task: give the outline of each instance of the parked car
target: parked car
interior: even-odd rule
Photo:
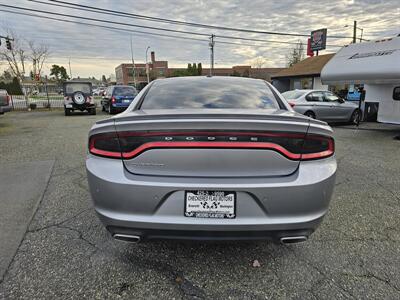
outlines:
[[[84,112],[82,111],[86,111],[92,115],[96,115],[96,108],[92,94],[92,85],[90,82],[72,81],[68,81],[63,83],[64,107],[65,115],[68,116],[73,112],[78,110]]]
[[[348,102],[329,91],[319,90],[293,90],[282,93],[294,110],[309,117],[329,122],[348,122],[356,124],[361,116],[357,103]]]
[[[99,87],[93,90],[93,95],[99,96],[103,96],[103,94],[105,90],[105,88],[101,87]]]
[[[11,107],[10,102],[11,98],[8,94],[7,90],[0,89],[0,115],[5,113],[11,111]]]
[[[118,85],[116,86],[111,86],[106,89],[103,96],[101,103],[102,107],[102,111],[106,111],[110,114],[113,114],[117,112],[120,112],[126,109],[137,95],[137,92],[135,88],[131,86]]]
[[[324,122],[308,118],[294,112],[275,88],[264,80],[235,77],[205,77],[195,76],[156,80],[143,89],[126,111],[110,119],[97,122],[89,132],[88,152],[86,166],[89,186],[95,209],[99,217],[114,238],[132,242],[149,239],[194,239],[217,240],[273,239],[286,243],[305,241],[319,225],[327,211],[334,186],[336,169],[332,129]]]

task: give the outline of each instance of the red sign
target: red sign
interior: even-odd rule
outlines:
[[[312,49],[311,48],[311,38],[308,38],[307,47],[307,56],[313,57],[314,55],[314,53]]]

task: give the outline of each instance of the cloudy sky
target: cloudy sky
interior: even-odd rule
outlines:
[[[102,0],[94,1],[63,0],[67,2],[88,5],[118,11],[190,22],[255,30],[307,34],[312,30],[328,27],[328,36],[352,36],[352,28],[344,26],[353,24],[353,20],[358,20],[358,26],[364,29],[364,38],[372,40],[396,35],[400,33],[400,0],[321,0],[317,1],[289,0],[272,1],[262,0],[221,0],[217,1],[197,0],[166,0],[162,1],[140,0]],[[209,65],[209,50],[206,36],[165,32],[124,25],[98,22],[17,9],[0,6],[0,10],[5,10],[51,17],[61,20],[69,20],[116,27],[122,30],[115,30],[79,24],[69,23],[0,11],[0,35],[9,27],[21,38],[48,44],[52,53],[46,65],[57,64],[67,66],[70,58],[73,76],[97,76],[113,74],[117,65],[131,60],[130,38],[133,42],[133,55],[136,62],[144,62],[147,45],[151,47],[159,60],[168,60],[170,68],[184,66],[191,62],[202,62],[204,67]],[[112,15],[108,15],[45,4],[54,2],[46,0],[38,0],[42,3],[25,0],[0,0],[0,4],[40,10],[52,13],[60,13],[72,16],[91,18],[134,25],[158,27],[211,35],[261,39],[267,42],[259,42],[216,38],[215,55],[216,68],[241,64],[253,64],[255,59],[262,57],[266,62],[265,67],[283,67],[286,63],[285,55],[294,45],[274,42],[295,42],[299,40],[306,43],[306,37],[278,36],[209,29],[161,23]],[[340,46],[352,41],[348,38],[328,38],[328,49],[322,53],[336,52]],[[143,33],[123,31],[128,30],[174,35],[180,38],[164,37]],[[227,44],[218,42],[229,42],[235,44]],[[187,38],[201,39],[192,40]]]

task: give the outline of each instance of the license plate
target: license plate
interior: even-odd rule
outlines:
[[[67,104],[66,107],[67,108],[71,108],[74,107],[70,104]]]
[[[130,101],[131,100],[126,100],[128,99],[122,101],[125,103],[129,103]]]
[[[186,217],[207,218],[227,218],[232,219],[236,217],[236,192],[218,191],[185,191],[185,209],[184,214]]]

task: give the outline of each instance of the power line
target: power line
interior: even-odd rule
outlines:
[[[132,32],[135,33],[152,35],[166,37],[189,40],[194,40],[196,41],[209,42],[206,40],[188,37],[179,36],[163,34],[136,30],[121,28],[116,27],[97,24],[94,24],[76,21],[62,19],[50,17],[48,16],[44,16],[28,13],[17,12],[8,10],[0,9],[0,11],[1,11],[14,14],[22,15],[34,17],[51,20],[55,21],[64,22],[83,25],[102,28],[109,29],[116,31]],[[4,6],[2,5],[0,4],[0,6]]]
[[[177,33],[182,33],[192,35],[204,36],[208,38],[210,35],[205,33],[193,32],[178,30],[163,28],[149,26],[133,24],[126,23],[107,20],[103,20],[94,18],[80,16],[76,16],[65,14],[40,10],[36,9],[26,8],[16,6],[1,4],[0,5],[1,6],[14,9],[40,13],[53,15],[72,18],[84,20],[91,21],[106,23],[118,25],[136,27],[150,29],[154,30],[158,30]],[[272,43],[290,43],[288,42],[274,41],[270,41],[257,39],[245,38],[229,36],[216,36],[225,39],[232,39],[252,41],[256,41]],[[293,43],[296,44],[298,43]]]
[[[53,12],[49,12],[35,9],[26,8],[14,6],[2,4],[0,6],[21,10],[28,11],[32,11],[47,14],[66,17],[78,19],[81,19],[98,22],[115,24],[124,26],[128,26],[144,28],[156,30],[161,30],[171,32],[181,33],[193,35],[197,35],[209,37],[209,35],[203,33],[183,31],[156,27],[139,25],[135,24],[131,24],[106,20],[101,20],[94,18],[85,17],[79,16],[75,16]],[[248,38],[229,36],[216,36],[225,39],[233,39],[238,40],[253,41],[267,43],[274,43],[293,44],[299,44],[295,42],[271,41],[258,39]],[[163,35],[155,33],[144,32],[136,31],[136,32],[147,34],[150,34],[164,36],[168,36],[165,34]],[[95,24],[90,24],[91,26],[95,26],[107,28],[108,26],[101,25]],[[185,39],[200,40],[200,39],[185,37]],[[31,16],[34,16],[44,18],[44,16],[41,16],[32,14]],[[89,25],[89,23],[76,22],[76,23]],[[45,17],[53,20],[62,20],[60,19]],[[63,21],[73,23],[71,20],[67,20],[63,19]],[[113,27],[112,29],[116,29],[117,30],[122,28]],[[328,45],[335,47],[342,47],[335,45]],[[17,12],[7,11],[11,13],[15,13]],[[170,36],[173,37],[179,37],[177,36]],[[133,33],[135,31],[131,30]]]
[[[290,36],[303,37],[308,37],[311,35],[306,34],[266,31],[253,30],[241,28],[237,28],[224,26],[211,25],[199,23],[182,21],[163,18],[147,16],[146,15],[136,14],[102,8],[68,2],[64,1],[54,0],[49,0],[50,2],[54,2],[69,5],[64,7],[68,7],[73,9],[88,10],[99,13],[104,14],[109,14],[116,15],[145,20],[156,22],[160,22],[178,25],[191,26],[212,29],[232,31],[241,32],[274,35]],[[38,2],[43,4],[52,5],[56,5],[53,3],[47,3],[42,1],[34,0],[29,0],[27,1]],[[328,36],[331,38],[353,38],[348,36]]]

